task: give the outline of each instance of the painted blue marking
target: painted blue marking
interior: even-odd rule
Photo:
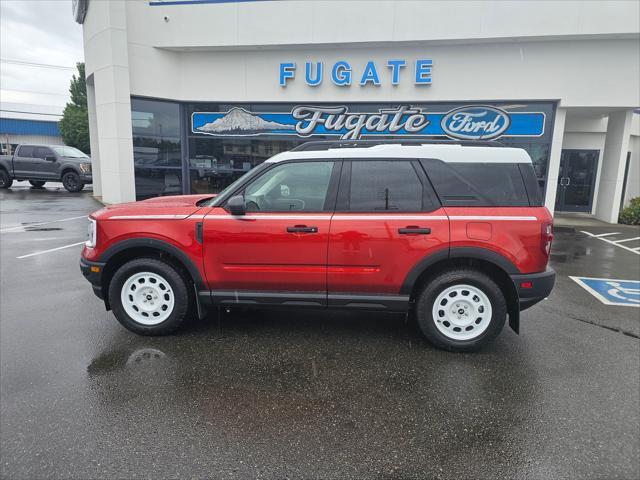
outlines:
[[[640,281],[581,277],[572,277],[572,279],[604,304],[608,305],[627,306],[640,307]]]

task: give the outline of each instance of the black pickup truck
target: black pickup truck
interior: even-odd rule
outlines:
[[[35,187],[41,187],[48,181],[62,182],[65,189],[70,192],[80,192],[86,184],[92,184],[92,177],[91,158],[76,148],[62,145],[50,145],[22,144],[17,147],[14,155],[0,155],[0,188],[5,189],[11,187],[13,180],[19,181],[28,180]]]

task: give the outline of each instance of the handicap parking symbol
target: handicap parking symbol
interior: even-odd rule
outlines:
[[[609,305],[625,306],[640,307],[640,281],[582,277],[577,277],[571,276],[569,277],[603,303]]]

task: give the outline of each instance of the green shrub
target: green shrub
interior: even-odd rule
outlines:
[[[629,205],[622,209],[619,215],[619,223],[623,224],[636,225],[640,225],[640,197],[636,197],[631,199]]]

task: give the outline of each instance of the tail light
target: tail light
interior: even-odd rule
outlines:
[[[552,242],[553,238],[553,224],[550,222],[546,223],[543,223],[541,229],[541,245],[542,249],[546,256],[549,256]]]

